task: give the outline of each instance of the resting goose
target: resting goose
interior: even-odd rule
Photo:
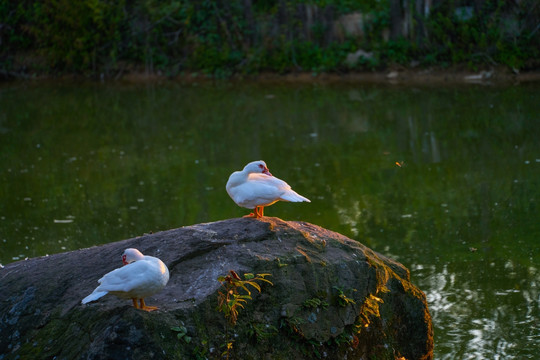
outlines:
[[[167,267],[159,258],[143,255],[138,249],[129,248],[122,254],[123,267],[114,270],[106,274],[98,281],[100,284],[93,292],[82,300],[82,304],[97,300],[107,294],[111,294],[124,299],[132,299],[135,308],[147,311],[153,311],[158,307],[148,306],[144,303],[144,298],[152,295],[158,292],[165,287],[169,279],[169,272]]]
[[[310,202],[310,200],[292,190],[290,186],[284,181],[272,176],[265,162],[261,160],[248,163],[241,171],[233,172],[230,176],[226,185],[226,190],[235,203],[242,207],[255,210],[254,212],[245,216],[259,218],[263,216],[264,207],[269,206],[278,201],[301,202]]]

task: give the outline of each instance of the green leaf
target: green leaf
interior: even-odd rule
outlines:
[[[255,276],[251,273],[245,273],[244,276],[245,279],[248,280],[253,279]]]

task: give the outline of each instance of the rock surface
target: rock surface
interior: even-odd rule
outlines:
[[[317,358],[340,359],[433,359],[432,325],[424,293],[410,283],[408,270],[402,265],[376,253],[358,242],[312,224],[265,217],[261,220],[235,219],[191,226],[142,236],[101,246],[13,263],[0,270],[0,359],[222,359],[227,333],[234,340],[229,359],[308,359]],[[167,286],[162,292],[146,300],[147,304],[158,306],[160,310],[149,313],[132,308],[131,302],[108,295],[97,302],[81,306],[80,300],[93,291],[102,275],[121,265],[121,253],[128,247],[137,248],[145,254],[161,258],[169,268],[171,277]],[[228,274],[230,269],[239,273],[269,273],[273,285],[263,283],[261,293],[253,292],[244,309],[240,309],[236,326],[228,326],[223,314],[217,311],[217,294],[221,286],[216,278]],[[178,328],[186,329],[184,337]]]

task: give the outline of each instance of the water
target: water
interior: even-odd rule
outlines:
[[[434,323],[436,359],[534,359],[540,346],[540,208],[540,144],[539,85],[439,87],[373,86],[348,84],[306,85],[276,84],[152,84],[148,85],[43,83],[37,84],[15,83],[0,86],[0,261],[3,265],[17,260],[96,245],[171,228],[241,216],[247,212],[230,201],[224,189],[229,174],[253,160],[264,159],[273,174],[288,181],[295,190],[313,200],[311,204],[276,204],[266,209],[264,215],[311,222],[342,233],[404,263],[411,271],[413,282],[426,293]]]

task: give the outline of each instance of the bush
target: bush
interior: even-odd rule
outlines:
[[[425,65],[458,64],[504,64],[514,68],[520,68],[540,57],[540,45],[537,26],[540,8],[532,6],[532,0],[524,0],[518,3],[498,0],[486,0],[466,18],[458,13],[453,2],[438,2],[427,17],[414,11],[414,0],[404,7],[402,18],[412,20],[410,33],[386,41],[384,35],[391,28],[390,0],[357,2],[349,0],[302,1],[298,0],[233,0],[220,2],[212,1],[173,0],[166,2],[155,0],[21,0],[0,0],[0,69],[16,69],[17,60],[30,54],[31,65],[42,64],[46,72],[68,72],[113,75],[127,65],[151,72],[160,70],[173,75],[181,71],[201,72],[220,77],[238,73],[308,71],[317,73],[323,71],[344,71],[343,62],[347,55],[360,49],[374,52],[374,58],[368,62],[360,63],[358,67],[371,69],[395,63],[407,65],[414,59]],[[359,11],[367,17],[364,38],[337,38],[334,32],[335,22],[340,15]]]

